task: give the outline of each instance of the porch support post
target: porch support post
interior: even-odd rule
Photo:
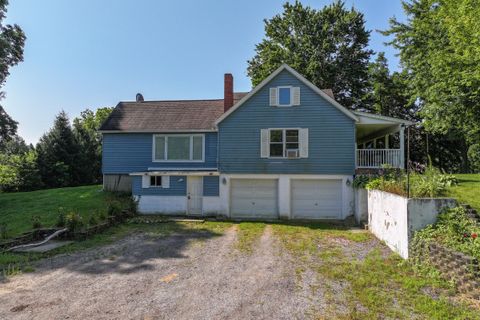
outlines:
[[[401,169],[405,169],[405,129],[403,125],[400,125],[399,137],[400,139],[400,167]]]
[[[389,134],[385,135],[385,149],[389,149],[389,135],[387,135]]]

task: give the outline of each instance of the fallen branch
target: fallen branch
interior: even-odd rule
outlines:
[[[46,243],[47,242],[65,232],[68,231],[68,228],[63,228],[65,229],[58,230],[40,242],[27,244],[14,246],[14,247],[9,248],[7,251],[12,251],[16,249],[39,246]]]

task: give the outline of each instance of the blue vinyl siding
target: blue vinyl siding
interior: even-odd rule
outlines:
[[[155,188],[142,188],[142,176],[132,176],[132,195],[148,195],[181,196],[186,196],[186,182],[187,178],[184,176],[170,176],[170,188],[153,187]]]
[[[232,114],[219,124],[219,171],[225,173],[266,173],[315,174],[354,174],[355,166],[355,122],[316,93],[288,72],[284,70],[273,79]],[[266,159],[260,157],[260,130],[264,128],[298,128],[309,128],[309,157],[300,159]],[[301,105],[289,107],[269,107],[269,87],[290,86],[300,86]]]
[[[203,196],[219,196],[219,177],[217,176],[204,176],[203,179]]]
[[[162,168],[217,168],[217,132],[205,133],[205,162],[152,162],[153,133],[107,133],[103,134],[102,170],[104,174],[122,174],[143,171],[147,171],[149,167]]]

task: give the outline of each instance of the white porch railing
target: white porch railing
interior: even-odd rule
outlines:
[[[357,168],[380,168],[384,165],[389,165],[395,168],[402,168],[401,149],[357,149]]]

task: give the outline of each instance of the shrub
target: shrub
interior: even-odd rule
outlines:
[[[376,178],[376,176],[370,175],[357,175],[354,179],[352,185],[352,187],[357,189],[361,188],[365,188],[368,183],[372,180]]]
[[[128,210],[129,214],[133,216],[137,214],[138,210],[138,202],[133,196],[129,196],[126,208]]]
[[[0,239],[8,239],[8,229],[6,224],[0,224]]]
[[[474,220],[467,218],[464,208],[460,207],[455,208],[446,209],[439,215],[436,223],[416,232],[414,236],[414,242],[424,241],[429,242],[436,242],[454,250],[470,255],[480,260],[480,227]]]
[[[96,216],[95,215],[91,215],[88,221],[89,226],[96,226],[98,223],[99,222]]]
[[[122,208],[121,204],[117,201],[111,201],[108,206],[107,211],[108,215],[111,216],[117,217],[121,217],[122,213]]]
[[[74,212],[70,212],[65,215],[65,227],[67,227],[70,231],[75,232],[79,231],[84,227],[84,223],[82,218],[78,213]]]
[[[57,220],[56,225],[58,227],[65,227],[66,223],[66,215],[63,208],[61,206],[58,210]]]
[[[410,186],[410,192],[409,196],[416,198],[444,196],[448,187],[457,183],[456,176],[443,174],[440,170],[430,165],[424,169],[424,173],[412,173],[409,180]],[[404,172],[396,171],[385,171],[383,174],[367,183],[366,186],[367,189],[376,189],[404,196],[407,196],[407,177]]]
[[[480,173],[480,142],[469,147],[468,152],[468,159],[470,162],[472,170],[477,173]]]
[[[40,220],[40,217],[38,216],[32,216],[32,225],[33,229],[38,229],[42,228],[42,224]]]

